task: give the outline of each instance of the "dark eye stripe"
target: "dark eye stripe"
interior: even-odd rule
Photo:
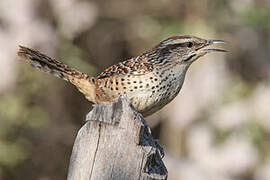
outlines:
[[[172,44],[167,45],[168,50],[169,49],[173,49],[179,47],[192,47],[193,44],[190,42],[186,42],[182,43]]]
[[[188,47],[193,44],[190,42],[185,42],[183,43],[169,44],[159,49],[161,54],[164,55],[168,54],[169,52],[170,54],[170,51],[177,48],[181,47],[185,48],[183,47]]]

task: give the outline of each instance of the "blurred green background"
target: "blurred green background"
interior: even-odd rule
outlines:
[[[38,71],[25,64],[17,57],[16,52],[19,44],[37,49],[91,75],[96,75],[110,65],[137,55],[154,46],[163,39],[175,34],[189,34],[208,39],[223,39],[228,42],[225,46],[230,52],[225,55],[219,54],[209,55],[194,63],[188,72],[184,86],[176,99],[162,110],[147,119],[153,130],[154,137],[159,138],[166,153],[164,160],[169,172],[169,180],[270,180],[270,31],[270,0],[153,0],[146,1],[116,0],[1,0],[0,5],[0,167],[0,180],[26,179],[51,180],[65,179],[74,140],[77,132],[84,123],[85,116],[91,109],[91,104],[71,85],[50,75]]]

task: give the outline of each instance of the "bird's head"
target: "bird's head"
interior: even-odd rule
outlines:
[[[181,64],[185,64],[189,65],[200,57],[212,52],[227,52],[227,51],[223,49],[211,48],[205,48],[207,47],[214,44],[221,43],[226,43],[222,40],[207,40],[193,36],[185,35],[178,35],[180,36],[176,36],[168,37],[170,38],[164,40],[154,48],[160,52],[162,56],[168,56],[170,60],[180,62]]]

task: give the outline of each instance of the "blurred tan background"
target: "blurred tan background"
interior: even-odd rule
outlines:
[[[76,68],[94,76],[110,65],[137,55],[150,48],[168,36],[179,34],[188,34],[210,39],[223,39],[228,42],[225,46],[230,52],[225,55],[219,53],[207,56],[194,63],[190,69],[181,92],[174,101],[158,113],[147,119],[152,128],[154,136],[160,139],[162,145],[165,149],[166,155],[164,159],[169,172],[169,180],[270,180],[270,174],[270,0],[152,0],[146,1],[106,0],[0,0],[0,173],[0,180],[26,179],[31,180],[65,180],[74,139],[78,130],[84,123],[85,115],[91,110],[91,104],[70,84],[34,69],[17,59],[16,52],[19,44],[35,48]]]

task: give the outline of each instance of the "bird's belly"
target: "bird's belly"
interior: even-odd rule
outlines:
[[[102,83],[98,84],[98,88],[96,91],[96,97],[98,97],[98,102],[105,102],[116,101],[120,95],[128,96],[127,97],[136,110],[146,116],[150,115],[159,110],[171,101],[177,95],[181,88],[183,81],[184,76],[179,76],[180,73],[171,74],[167,73],[170,69],[166,70],[167,71],[157,73],[149,73],[142,76],[131,76],[116,78],[111,78],[107,79],[107,82],[103,80]]]
[[[169,81],[171,82],[165,82],[157,84],[154,86],[149,87],[149,89],[145,89],[140,91],[137,91],[132,94],[131,94],[127,97],[130,99],[131,103],[135,108],[137,111],[143,114],[143,116],[147,116],[152,114],[159,110],[167,104],[174,99],[179,92],[181,88],[180,84],[174,81]]]

